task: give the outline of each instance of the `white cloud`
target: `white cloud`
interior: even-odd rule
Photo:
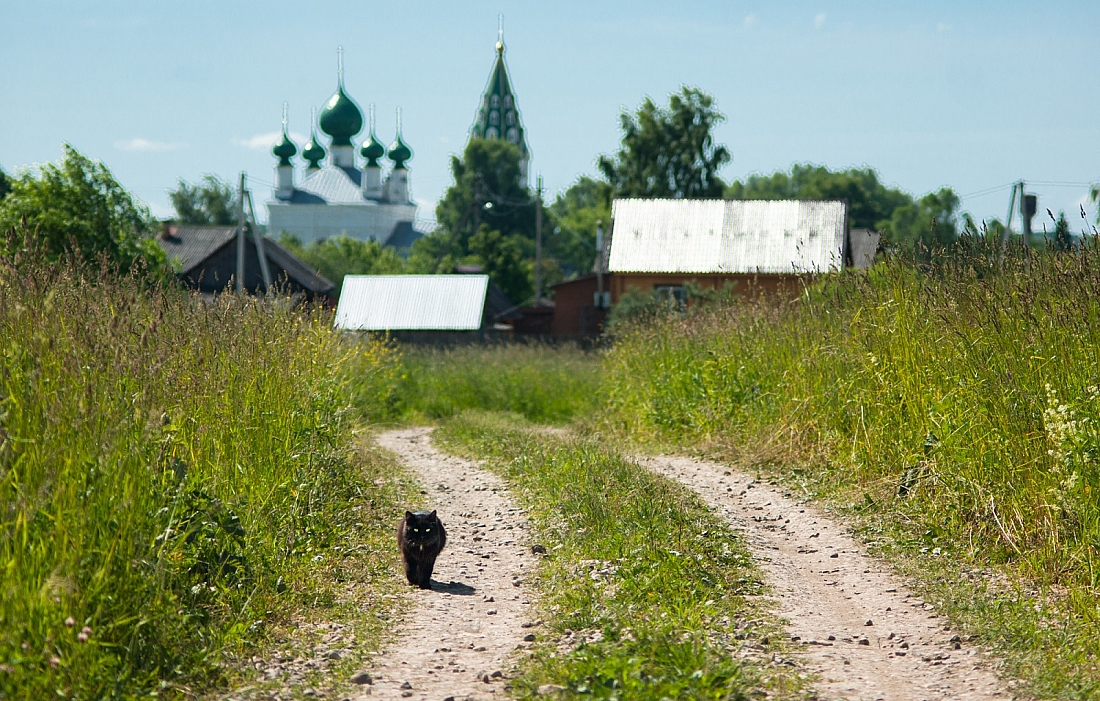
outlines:
[[[134,139],[122,140],[114,142],[115,147],[121,150],[135,152],[158,152],[178,150],[184,147],[184,144],[173,142],[160,142],[152,141],[142,138],[132,138]]]
[[[746,28],[750,28],[756,25],[757,21],[757,13],[754,12],[749,14],[744,17],[743,22],[743,26]]]
[[[282,131],[274,131],[256,135],[246,139],[232,139],[233,145],[240,146],[253,150],[261,151],[270,149],[281,139]],[[290,132],[289,136],[300,148],[308,139],[308,137],[294,132]]]
[[[826,13],[820,13],[815,16],[813,21],[813,25],[815,29],[820,29],[824,26],[826,19]]]
[[[943,22],[939,22],[936,27],[937,33],[945,33],[949,32],[954,28],[950,24]]]

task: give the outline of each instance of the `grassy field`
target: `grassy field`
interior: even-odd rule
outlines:
[[[1000,267],[995,253],[975,244],[967,254],[939,260],[921,271],[897,260],[821,284],[790,305],[742,304],[701,310],[625,332],[606,357],[606,430],[642,443],[703,447],[746,465],[774,471],[807,495],[829,500],[861,524],[865,538],[923,582],[931,596],[970,633],[1007,656],[1010,673],[1026,680],[1029,691],[1047,698],[1095,698],[1100,692],[1100,503],[1100,250],[1091,244],[1078,254],[1046,255],[1014,251]]]
[[[14,699],[93,699],[191,695],[225,682],[225,669],[289,618],[335,601],[333,571],[373,550],[380,553],[360,578],[389,577],[389,510],[399,494],[392,467],[356,455],[348,412],[350,392],[341,370],[354,354],[387,352],[346,346],[330,329],[329,315],[294,311],[280,304],[225,296],[210,305],[178,292],[149,289],[135,280],[92,282],[67,265],[1,260],[0,265],[0,592],[0,697]],[[385,541],[360,534],[364,530],[388,535]]]
[[[522,698],[536,698],[539,685],[557,684],[571,697],[606,699],[702,699],[743,700],[767,694],[781,698],[801,698],[803,682],[792,667],[781,663],[785,651],[775,619],[752,598],[762,592],[759,575],[742,540],[687,490],[641,468],[594,441],[551,436],[523,427],[520,417],[468,412],[447,421],[436,437],[446,448],[487,460],[488,467],[504,477],[529,512],[547,553],[539,568],[540,606],[546,619],[532,657],[527,659],[513,692]]]
[[[375,420],[401,420],[417,422],[447,418],[467,409],[512,412],[535,422],[560,423],[593,413],[599,404],[599,354],[572,346],[550,346],[535,344],[502,344],[486,346],[462,346],[446,349],[410,346],[399,347],[399,362],[387,365],[385,377],[372,380],[372,388],[383,384],[391,389],[390,401],[381,403],[372,401],[364,413]],[[373,407],[384,407],[384,412],[375,411]]]

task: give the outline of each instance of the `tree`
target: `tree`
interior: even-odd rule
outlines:
[[[896,208],[913,203],[913,198],[905,192],[887,187],[879,181],[877,172],[871,168],[832,171],[825,167],[806,164],[795,164],[789,173],[781,171],[768,175],[750,175],[744,182],[734,181],[725,189],[725,197],[732,199],[761,199],[765,200],[784,199],[808,200],[817,199],[848,199],[850,224],[854,228],[881,228],[880,223],[891,218]]]
[[[4,199],[11,190],[11,181],[1,168],[0,170],[0,200]]]
[[[1060,252],[1071,251],[1074,247],[1074,240],[1067,220],[1064,211],[1062,211],[1056,221],[1053,234],[1049,240],[1048,245],[1052,250]]]
[[[472,138],[468,143],[461,158],[452,156],[451,166],[454,182],[437,205],[436,214],[439,227],[436,233],[443,238],[445,245],[440,247],[441,254],[462,257],[469,254],[469,240],[480,228],[482,222],[506,236],[517,235],[533,241],[535,230],[535,204],[530,192],[521,184],[521,151],[517,146],[504,140]]]
[[[200,183],[192,185],[182,179],[178,180],[177,189],[168,192],[180,223],[199,225],[232,225],[237,223],[238,199],[237,193],[229,183],[212,174],[206,174]]]
[[[22,237],[10,235],[25,216],[36,245],[51,259],[67,253],[90,258],[101,258],[120,272],[131,269],[135,264],[145,266],[148,272],[159,276],[168,270],[166,256],[153,237],[158,225],[147,209],[116,181],[107,167],[82,155],[69,144],[63,144],[64,155],[60,163],[46,163],[37,175],[27,172],[10,181],[10,192],[0,203],[0,246],[10,252],[22,244]]]
[[[487,224],[481,224],[478,231],[469,241],[470,252],[475,262],[481,265],[484,271],[514,303],[521,304],[530,298],[533,293],[533,286],[525,266],[522,250],[515,236],[506,237],[499,231],[490,229]]]
[[[610,222],[612,192],[609,183],[582,175],[575,183],[557,197],[547,212],[552,234],[549,238],[547,249],[559,262],[564,274],[571,276],[591,272],[596,256],[595,234],[598,221],[607,227]]]
[[[849,221],[852,228],[870,228],[880,230],[887,245],[908,253],[919,253],[931,247],[948,245],[958,237],[956,218],[959,202],[954,192],[946,188],[917,200],[904,191],[887,187],[879,181],[877,172],[871,168],[832,171],[825,167],[796,163],[789,172],[779,171],[770,175],[751,175],[743,181],[734,181],[726,188],[725,197],[732,199],[791,199],[802,200],[825,199],[846,199],[849,204]]]
[[[683,86],[680,92],[671,94],[668,108],[659,107],[648,96],[634,114],[625,111],[619,116],[623,134],[621,147],[614,156],[600,155],[597,165],[618,196],[630,197],[701,198],[718,198],[722,196],[724,186],[717,172],[732,159],[727,147],[715,143],[713,129],[726,118],[715,108],[713,97],[694,87]]]
[[[392,247],[387,247],[374,240],[360,240],[342,236],[313,242],[305,246],[294,236],[283,233],[279,239],[280,243],[335,284],[338,290],[342,287],[344,276],[353,274],[366,275],[398,274],[405,272],[405,263]]]
[[[928,194],[918,200],[895,209],[890,218],[880,224],[884,238],[903,252],[926,258],[931,249],[945,247],[955,242],[957,235],[956,215],[959,204],[959,197],[949,188],[943,188],[936,192]]]

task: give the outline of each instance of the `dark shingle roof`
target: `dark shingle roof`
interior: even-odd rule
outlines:
[[[187,277],[192,273],[203,268],[208,261],[225,246],[232,244],[236,237],[236,227],[231,226],[170,225],[157,239],[171,261],[178,263],[177,275],[182,278]],[[316,294],[325,294],[334,289],[335,285],[272,238],[265,236],[263,240],[264,251],[272,270],[273,283],[285,270],[285,275],[302,287]],[[255,246],[253,238],[248,236],[245,243],[250,249]]]
[[[236,233],[236,226],[227,226],[172,225],[158,237],[158,241],[166,253],[169,261],[178,261],[179,265],[178,274],[185,275],[191,272],[201,263],[233,239]]]

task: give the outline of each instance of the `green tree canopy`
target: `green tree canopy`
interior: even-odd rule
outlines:
[[[471,138],[461,157],[452,157],[451,168],[454,181],[437,206],[436,212],[439,228],[413,243],[405,270],[417,273],[451,273],[456,263],[477,263],[517,303],[525,302],[532,288],[536,209],[534,195],[522,184],[521,153],[519,147],[504,140]],[[526,283],[519,280],[519,275],[526,276]]]
[[[470,252],[474,262],[482,266],[484,271],[515,304],[523,304],[533,295],[534,289],[527,268],[524,264],[523,252],[516,236],[506,237],[499,231],[490,229],[487,224],[481,224],[478,231],[469,241]]]
[[[130,193],[117,182],[107,167],[84,156],[69,144],[64,144],[62,162],[45,164],[38,173],[26,172],[10,181],[10,192],[0,203],[0,246],[10,251],[22,244],[22,234],[15,233],[24,216],[36,244],[47,256],[56,257],[68,252],[91,258],[101,257],[121,272],[137,264],[145,265],[152,274],[162,274],[168,270],[166,256],[153,237],[158,225],[146,206],[135,200]]]
[[[11,185],[10,180],[1,168],[0,171],[0,200],[4,199],[11,189]]]
[[[399,274],[405,272],[405,263],[393,247],[387,247],[374,240],[359,240],[344,236],[315,241],[305,246],[294,236],[284,233],[279,238],[280,243],[335,284],[338,291],[342,288],[343,278],[347,275],[372,275]]]
[[[436,233],[447,238],[449,247],[446,253],[459,257],[469,254],[469,240],[484,222],[507,237],[516,234],[524,238],[533,240],[535,232],[535,205],[531,194],[521,181],[521,151],[517,146],[504,140],[471,138],[461,158],[456,156],[451,158],[451,168],[454,181],[437,206],[436,213],[439,228]]]
[[[610,220],[612,193],[611,187],[607,182],[582,175],[575,183],[557,197],[548,210],[552,234],[548,240],[548,249],[559,262],[564,274],[570,276],[587,274],[591,271],[597,254],[595,243],[597,222],[602,222],[605,227],[609,226]]]
[[[886,244],[907,253],[922,253],[930,247],[950,244],[956,239],[958,231],[957,215],[959,200],[952,190],[946,188],[917,200],[902,190],[888,187],[881,183],[875,170],[868,168],[833,171],[825,167],[796,163],[789,172],[778,171],[770,175],[751,175],[743,181],[734,181],[725,189],[725,197],[732,199],[791,199],[802,200],[825,199],[845,199],[849,202],[849,225],[854,228],[870,228],[882,231]]]
[[[700,198],[717,198],[722,196],[724,185],[717,172],[732,159],[727,147],[715,143],[713,131],[726,117],[715,108],[713,97],[697,88],[683,86],[680,92],[671,94],[668,108],[658,106],[648,96],[633,114],[625,111],[619,116],[623,134],[621,148],[612,156],[599,156],[598,166],[617,196],[632,197]]]
[[[176,188],[168,193],[180,223],[199,225],[232,225],[237,223],[238,194],[229,183],[212,174],[206,174],[199,183],[191,184],[180,178]]]
[[[1064,211],[1059,213],[1057,220],[1055,220],[1053,233],[1048,240],[1048,247],[1056,251],[1063,252],[1073,250],[1074,246],[1074,238],[1070,230]]]
[[[764,200],[787,199],[803,200],[824,199],[847,199],[849,203],[849,216],[853,228],[880,228],[880,223],[889,219],[897,208],[912,203],[914,198],[900,190],[887,187],[879,181],[876,171],[871,168],[832,171],[825,167],[806,164],[794,164],[789,173],[781,171],[768,175],[751,175],[743,181],[734,181],[726,188],[725,197],[732,199],[760,199]]]
[[[956,217],[960,201],[957,195],[949,188],[944,188],[895,209],[889,219],[878,224],[885,239],[901,251],[923,257],[933,248],[949,246],[957,239],[958,229]]]

